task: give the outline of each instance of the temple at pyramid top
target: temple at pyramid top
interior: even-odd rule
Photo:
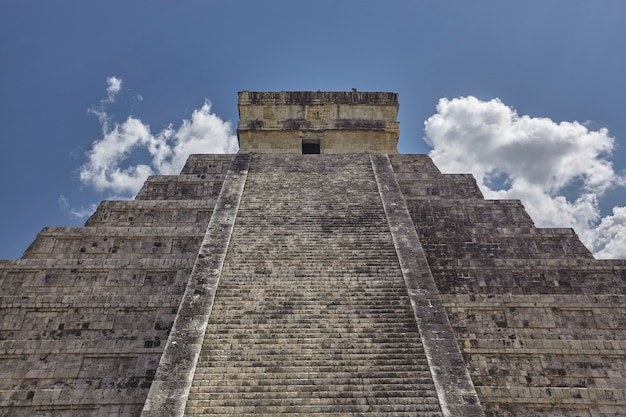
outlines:
[[[389,92],[324,92],[320,91],[286,92],[257,92],[243,91],[238,93],[239,122],[237,132],[241,152],[302,153],[341,153],[364,152],[396,154],[399,135],[398,108],[398,94]]]

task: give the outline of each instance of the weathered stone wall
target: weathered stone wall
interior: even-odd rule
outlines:
[[[366,151],[370,152],[391,154],[396,153],[398,134],[394,132],[378,131],[365,132],[361,131],[338,131],[328,130],[312,131],[302,130],[286,131],[240,130],[238,134],[241,152],[286,153],[302,153],[302,143],[320,143],[320,153],[357,153]]]
[[[191,156],[181,176],[152,177],[134,201],[104,201],[82,228],[44,228],[20,260],[0,261],[0,416],[139,416],[154,376],[213,208],[232,155]]]
[[[626,415],[626,315],[626,262],[595,260],[571,229],[536,229],[519,201],[484,201],[471,177],[441,175],[426,155],[400,155],[391,158],[433,273],[485,411],[488,416],[554,416],[589,417]]]
[[[397,93],[347,92],[279,92],[273,93],[244,91],[239,93],[239,111],[238,138],[241,152],[301,153],[303,141],[319,143],[321,153],[339,153],[360,152],[397,153],[397,143],[399,135],[399,125],[397,121],[398,106]]]

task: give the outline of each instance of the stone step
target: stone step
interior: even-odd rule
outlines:
[[[328,416],[339,417],[373,417],[379,415],[377,411],[371,413],[367,412],[360,412],[356,414],[350,411],[345,412],[308,412],[305,416],[316,417]],[[396,411],[387,414],[396,417],[401,417],[408,416],[415,417],[415,412],[413,411],[402,412]],[[276,413],[272,412],[268,413],[259,413],[256,412],[248,414],[242,414],[247,417],[251,416],[266,417],[276,417]],[[420,412],[419,417],[442,417],[441,412]],[[281,416],[303,417],[303,414],[299,412],[281,412]],[[221,416],[232,416],[231,410],[227,411],[229,412],[216,414],[207,410],[207,415],[218,417]],[[614,414],[598,414],[598,417],[615,417]],[[198,411],[192,411],[196,414],[202,413],[202,409],[198,407],[193,407]]]
[[[117,387],[98,389],[91,389],[85,388],[74,390],[61,387],[47,390],[14,389],[0,390],[0,409],[13,406],[17,403],[28,404],[28,411],[47,406],[52,406],[49,410],[53,416],[54,410],[69,410],[86,408],[82,413],[88,412],[96,408],[107,410],[111,413],[128,412],[134,415],[141,410],[142,404],[140,399],[146,397],[149,388],[123,387]],[[137,394],[137,390],[142,391]]]
[[[232,405],[217,407],[212,407],[206,411],[212,415],[218,415],[222,414],[233,415],[255,415],[267,413],[269,415],[280,415],[292,413],[303,416],[316,415],[314,414],[334,415],[338,413],[350,413],[351,416],[368,415],[370,412],[373,415],[382,415],[378,413],[393,413],[394,417],[398,412],[407,413],[413,413],[420,412],[420,417],[422,410],[433,413],[432,416],[442,416],[441,412],[437,412],[438,405],[423,404],[413,405],[368,405],[367,401],[355,401],[349,405],[334,405],[330,404],[326,405],[267,405],[263,403],[250,405]],[[187,409],[194,407],[193,404]],[[199,409],[203,406],[197,406]]]
[[[481,241],[490,237],[497,238],[512,238],[516,237],[520,239],[548,239],[552,238],[571,239],[579,239],[572,228],[539,228],[524,226],[517,226],[499,227],[490,225],[483,227],[476,225],[468,227],[445,227],[433,224],[426,227],[420,226],[420,233],[424,238],[434,241],[450,242],[460,241],[467,237],[473,237],[476,241]],[[443,233],[450,236],[442,236]]]
[[[442,174],[429,156],[425,154],[399,154],[397,155],[389,155],[389,159],[396,174],[400,178],[406,177],[413,178],[420,175],[429,176],[436,176]]]
[[[234,154],[193,154],[188,157],[184,166],[181,171],[181,175],[219,174],[225,177]]]
[[[265,366],[251,366],[244,368],[240,366],[213,367],[201,366],[197,368],[203,375],[212,375],[216,378],[228,378],[230,374],[238,377],[234,379],[246,379],[246,375],[262,380],[284,380],[316,379],[351,378],[367,379],[370,383],[378,381],[379,383],[402,380],[419,381],[423,384],[430,384],[430,371],[414,366],[409,366],[400,368],[390,365],[386,367],[380,367],[372,364],[368,366],[342,367],[335,365],[321,365],[307,368],[297,365],[269,364]],[[193,382],[193,386],[213,385],[214,379],[197,379]],[[276,381],[280,384],[284,382]]]
[[[486,242],[458,242],[438,243],[424,242],[423,247],[427,257],[442,259],[458,259],[469,258],[473,259],[488,258],[506,259],[510,257],[515,258],[549,259],[568,258],[575,256],[582,258],[594,259],[590,251],[578,240],[565,240],[557,238],[528,238],[521,240],[514,237],[509,238],[496,236]]]
[[[411,323],[410,307],[406,305],[401,305],[395,310],[388,308],[384,309],[368,309],[367,305],[347,307],[340,309],[327,308],[323,303],[319,308],[306,310],[295,307],[289,303],[285,303],[280,306],[267,306],[269,310],[265,310],[263,305],[245,308],[216,309],[215,312],[225,319],[224,326],[236,326],[240,324],[246,325],[253,321],[258,324],[262,325],[266,323],[281,325],[280,320],[286,317],[280,316],[288,314],[287,319],[300,325],[311,325],[315,323],[324,323],[322,319],[332,314],[333,318],[332,325],[359,326],[359,321],[367,318],[384,319],[391,317],[398,320],[402,324]],[[244,314],[249,318],[242,321],[237,321],[237,315]],[[378,323],[386,328],[390,325],[386,320]],[[398,317],[399,312],[405,313],[405,317]],[[240,300],[241,305],[248,300]],[[230,320],[234,315],[235,321]]]
[[[187,234],[198,234],[200,227],[196,226],[159,226],[153,227],[149,226],[143,227],[142,226],[134,227],[99,226],[97,227],[46,227],[41,230],[39,235],[43,237],[59,237],[63,238],[100,236],[111,237],[125,237],[129,235],[142,236],[181,236]]]
[[[175,257],[194,256],[201,242],[204,232],[201,227],[191,226],[169,227],[108,227],[47,227],[40,232],[35,240],[24,253],[24,258],[59,258],[68,259],[106,257],[127,257],[131,254],[136,257]]]
[[[619,272],[611,267],[599,269],[581,267],[576,269],[571,269],[557,265],[550,267],[540,267],[524,269],[512,268],[504,270],[500,267],[492,266],[479,271],[475,268],[466,268],[454,270],[440,268],[436,278],[437,284],[441,291],[450,294],[463,294],[470,292],[480,296],[489,284],[489,293],[493,296],[505,294],[534,296],[544,294],[550,294],[562,296],[569,294],[585,294],[591,296],[610,293],[622,296],[626,294],[626,271]]]
[[[232,399],[242,401],[264,399],[271,401],[297,402],[314,401],[319,404],[326,400],[335,402],[341,399],[352,401],[361,398],[367,398],[370,403],[379,405],[400,403],[419,404],[437,404],[437,400],[433,396],[431,390],[420,389],[404,390],[394,390],[388,389],[383,392],[362,390],[356,390],[342,389],[337,393],[332,391],[337,391],[337,385],[309,384],[309,390],[291,391],[283,386],[270,386],[264,385],[235,387],[241,391],[241,396],[227,391],[221,393],[224,403]],[[206,406],[212,401],[219,402],[209,398],[211,393],[220,388],[216,386],[199,386],[191,389],[200,394],[208,394],[201,400],[197,400],[197,404],[202,404]],[[276,393],[275,399],[267,395],[272,393]],[[299,385],[305,385],[302,381]]]
[[[475,198],[482,199],[482,194],[479,189],[474,178],[469,174],[441,174],[440,170],[435,166],[432,160],[425,155],[389,155],[389,159],[396,176],[397,180],[406,199],[425,197],[429,199],[446,198]]]
[[[106,200],[100,203],[96,210],[85,223],[85,227],[95,227],[105,225],[119,227],[139,227],[165,225],[179,226],[192,225],[206,229],[210,216],[215,205],[216,198],[202,200],[146,200],[116,201]]]
[[[430,402],[422,401],[416,404],[413,400],[423,395],[433,395],[428,392],[421,392],[418,390],[411,396],[401,396],[395,397],[391,396],[384,398],[373,396],[349,396],[350,392],[345,392],[343,397],[340,396],[328,398],[313,396],[309,398],[290,398],[288,395],[283,398],[243,398],[216,400],[208,399],[210,398],[196,400],[189,405],[193,406],[206,407],[210,408],[212,412],[224,407],[234,407],[242,412],[244,412],[246,406],[252,408],[255,412],[264,407],[292,407],[300,409],[304,411],[310,407],[320,407],[320,410],[342,409],[342,406],[370,406],[371,411],[378,410],[383,411],[388,406],[406,411],[414,411],[418,412],[423,410],[434,411],[439,411],[439,404],[435,401]],[[353,408],[344,408],[345,412]]]
[[[244,372],[240,369],[230,369],[229,374],[213,372],[209,369],[198,368],[197,373],[211,382],[207,385],[196,384],[192,386],[206,387],[205,393],[229,393],[235,396],[241,389],[241,394],[252,391],[259,393],[285,392],[289,389],[285,387],[293,387],[294,393],[291,397],[298,397],[298,391],[307,392],[304,387],[315,385],[321,391],[328,387],[345,386],[345,391],[368,392],[385,392],[389,390],[428,391],[434,394],[432,380],[428,377],[403,376],[391,377],[385,375],[361,376],[368,371],[355,371],[351,373],[341,370],[334,372],[330,371],[324,372],[315,370],[307,371],[300,371],[300,373],[276,372],[270,368],[256,372]],[[203,389],[195,391],[199,394],[203,393]],[[219,398],[227,398],[228,394]],[[302,391],[294,387],[303,388]],[[241,395],[242,400],[246,395]],[[269,394],[266,398],[272,398]]]
[[[304,363],[316,364],[314,366],[322,366],[326,363],[336,362],[359,367],[374,364],[383,366],[387,363],[402,362],[422,366],[428,364],[421,356],[424,350],[416,348],[411,351],[402,351],[406,346],[406,338],[403,343],[380,343],[376,341],[359,345],[354,343],[348,342],[341,343],[320,339],[315,343],[309,343],[295,339],[290,340],[288,347],[281,346],[282,340],[275,343],[259,343],[253,340],[245,339],[240,339],[238,343],[229,343],[226,339],[223,347],[217,350],[207,347],[199,357],[218,362],[223,358],[233,361],[236,367],[261,365],[272,361],[270,355],[283,355],[283,358],[273,360],[280,361],[286,366],[300,366]]]
[[[377,278],[381,276],[389,276],[398,270],[388,261],[375,262],[371,261],[364,262],[339,260],[335,257],[314,257],[305,255],[302,259],[282,258],[273,260],[265,258],[248,265],[238,263],[238,265],[232,268],[233,273],[243,277],[248,277],[252,275],[257,275],[257,279],[266,279],[270,275],[275,277],[290,274],[303,278],[324,275],[329,275],[333,277],[352,277],[356,279],[366,279],[370,277]],[[241,261],[243,257],[234,257],[233,262]],[[366,253],[362,255],[371,259],[371,254]],[[147,254],[137,254],[145,257]]]
[[[398,178],[398,183],[404,196],[407,196],[407,200],[428,199],[461,199],[478,199],[482,200],[483,196],[478,186],[474,177],[470,174],[442,174],[435,177],[430,176],[418,178],[414,177],[406,180],[402,178]]]
[[[338,330],[348,333],[359,334],[361,338],[368,337],[384,332],[392,335],[409,333],[415,331],[415,326],[408,318],[397,321],[378,321],[380,317],[376,316],[376,323],[365,322],[365,316],[356,318],[348,316],[329,322],[325,321],[329,314],[320,314],[315,318],[303,316],[281,320],[279,316],[269,318],[262,315],[243,321],[235,321],[222,315],[223,321],[217,326],[210,325],[206,328],[212,331],[221,332],[227,331],[235,334],[248,331],[253,325],[255,334],[275,334],[287,332],[294,336],[306,336],[325,335]],[[397,314],[388,316],[390,318],[397,318]],[[249,316],[251,313],[240,311]]]
[[[394,308],[398,305],[406,306],[406,294],[401,293],[401,289],[392,288],[388,289],[382,289],[365,280],[361,280],[363,286],[369,286],[369,288],[355,287],[340,288],[340,283],[334,282],[339,287],[333,295],[325,292],[322,286],[308,286],[300,285],[294,287],[291,293],[286,293],[283,289],[242,280],[238,282],[236,287],[231,285],[223,290],[222,297],[239,297],[243,300],[251,295],[262,301],[266,300],[271,303],[277,305],[288,303],[298,306],[307,307],[342,309],[341,303],[350,297],[350,309],[353,310],[361,305],[371,307],[375,306],[379,308]],[[244,306],[223,306],[229,308],[237,310]]]
[[[364,313],[360,310],[345,311],[343,313],[324,308],[323,307],[310,313],[306,313],[299,311],[295,311],[291,308],[269,312],[239,308],[225,309],[215,309],[216,315],[218,311],[228,311],[228,317],[221,313],[224,320],[220,322],[220,326],[232,328],[237,327],[244,329],[248,325],[252,323],[260,326],[259,329],[263,329],[266,324],[270,330],[290,329],[288,326],[282,326],[280,321],[281,316],[276,314],[283,312],[290,314],[289,323],[295,323],[300,328],[305,330],[310,329],[310,326],[317,324],[317,328],[322,329],[328,326],[322,319],[327,318],[330,312],[333,316],[332,326],[356,326],[361,330],[367,329],[366,324],[360,325],[358,321],[367,318],[374,318],[379,319],[392,318],[398,320],[390,323],[396,323],[400,326],[408,324],[414,324],[411,320],[409,307],[405,305],[402,308],[407,314],[406,318],[398,317],[398,310],[393,311],[388,309],[383,313],[375,312],[377,311]],[[389,323],[386,321],[382,322],[377,321],[384,331],[389,330]],[[245,320],[239,320],[238,316],[243,313],[250,317]],[[375,323],[368,323],[368,327]],[[231,319],[234,315],[235,319]]]
[[[264,339],[253,337],[246,337],[243,333],[238,336],[227,336],[215,333],[207,336],[222,342],[224,350],[207,348],[207,355],[218,356],[222,355],[233,356],[240,356],[252,349],[245,358],[264,357],[268,354],[272,354],[276,352],[291,353],[290,349],[281,347],[278,343],[287,343],[293,345],[293,351],[305,358],[316,355],[322,358],[337,357],[341,359],[340,349],[346,349],[344,357],[350,357],[360,361],[372,357],[388,358],[391,360],[394,356],[401,357],[404,353],[409,357],[419,353],[422,349],[406,350],[406,343],[413,335],[409,334],[403,338],[388,339],[386,342],[377,340],[373,337],[357,340],[347,336],[340,339],[324,339],[317,337],[283,337],[279,334],[271,335],[277,343],[272,343],[271,338]],[[387,337],[384,333],[376,337],[379,338]],[[366,355],[360,360],[358,355]]]
[[[413,334],[409,333],[404,337],[400,334],[394,338],[385,333],[378,335],[356,339],[345,336],[340,339],[320,338],[321,335],[313,335],[309,337],[294,337],[282,336],[279,334],[268,334],[266,338],[258,337],[258,335],[248,336],[244,333],[225,336],[220,333],[214,333],[210,335],[213,339],[220,339],[226,348],[235,348],[239,346],[245,346],[245,348],[253,348],[258,350],[260,354],[275,350],[276,343],[286,343],[297,344],[299,351],[303,352],[320,350],[320,348],[331,349],[345,348],[357,351],[361,354],[368,349],[376,349],[372,352],[389,351],[393,349],[402,349]],[[375,339],[384,337],[383,341]]]
[[[290,392],[289,388],[276,386],[276,391],[255,391],[244,393],[238,398],[226,392],[222,399],[211,399],[208,391],[204,397],[201,388],[198,392],[200,398],[194,401],[196,405],[208,407],[215,407],[251,405],[257,404],[262,405],[297,405],[301,406],[312,405],[353,405],[358,404],[379,405],[396,405],[413,406],[415,411],[423,410],[425,405],[432,405],[431,411],[437,411],[439,406],[433,391],[419,388],[411,391],[401,389],[385,391],[385,395],[375,391],[368,392],[369,385],[364,386],[365,391],[351,390],[342,390],[338,395],[328,391],[337,390],[337,385],[344,385],[345,381],[341,381],[337,384],[328,386],[311,384],[311,387],[318,387],[317,392],[308,391],[308,395],[303,395],[299,392]],[[420,397],[424,399],[420,401],[414,401]],[[212,387],[204,390],[209,391]],[[277,392],[282,389],[282,393]]]
[[[179,271],[180,275],[173,271],[168,271],[164,273],[157,271],[140,271],[112,270],[96,274],[92,273],[71,272],[66,270],[65,273],[43,273],[28,274],[18,273],[5,276],[0,275],[0,281],[5,289],[10,289],[23,295],[20,296],[0,296],[0,303],[6,308],[11,305],[19,306],[32,305],[67,305],[71,302],[76,305],[89,305],[95,297],[105,297],[130,295],[136,292],[145,299],[141,303],[153,304],[157,301],[151,299],[152,295],[164,298],[173,294],[180,295],[184,292],[189,271]],[[124,298],[120,298],[115,304],[124,304]],[[132,297],[132,302],[140,301]]]
[[[556,410],[561,415],[572,416],[567,411],[573,409],[579,416],[581,407],[585,412],[590,410],[593,416],[622,416],[626,401],[626,390],[603,387],[595,388],[554,386],[524,386],[512,384],[508,386],[500,385],[493,385],[477,386],[477,391],[486,399],[485,403],[488,408],[490,403],[500,403],[517,412],[528,412],[525,408],[530,405],[532,410],[540,410],[548,413],[542,415],[550,415]]]
[[[72,390],[79,396],[82,389],[103,389],[114,388],[123,389],[127,388],[144,389],[149,388],[152,381],[152,375],[135,375],[127,370],[127,376],[116,376],[100,375],[94,371],[91,375],[86,375],[84,370],[80,368],[82,359],[77,354],[75,359],[70,355],[59,355],[49,354],[45,360],[53,361],[64,361],[66,367],[60,371],[53,369],[45,369],[45,364],[42,366],[40,357],[24,357],[21,364],[16,360],[6,359],[6,366],[14,367],[21,371],[12,373],[8,371],[7,376],[17,381],[22,380],[21,384],[11,383],[9,379],[0,381],[0,391],[5,390],[19,389],[27,391],[36,387],[38,391],[59,389]],[[149,360],[153,362],[158,360],[160,355],[157,351]],[[21,370],[26,366],[32,367],[26,373]],[[115,369],[106,369],[102,371],[115,371]],[[126,362],[121,358],[120,365]],[[122,356],[127,352],[120,352]],[[34,372],[33,367],[39,370]],[[137,372],[146,372],[141,369]]]
[[[438,259],[428,256],[429,266],[435,276],[441,270],[459,271],[492,270],[500,269],[505,270],[509,268],[517,269],[525,266],[530,270],[539,271],[548,270],[546,271],[571,269],[574,270],[587,267],[592,268],[602,262],[593,258],[584,258],[568,256],[549,258],[527,257],[510,257],[502,259],[496,258],[473,258]]]
[[[178,294],[165,294],[159,293],[150,295],[146,292],[144,293],[140,292],[135,295],[129,295],[120,289],[113,290],[109,293],[83,294],[79,292],[75,292],[73,297],[69,297],[63,292],[52,294],[40,295],[40,294],[17,296],[0,296],[0,307],[5,308],[49,308],[54,309],[77,308],[86,308],[97,309],[100,305],[131,310],[135,309],[144,310],[157,306],[168,307],[176,307],[177,303],[180,298],[180,289]],[[122,288],[127,291],[130,287]]]
[[[467,199],[413,199],[409,196],[405,196],[407,204],[412,216],[413,221],[421,228],[442,225],[459,228],[468,227],[533,227],[534,223],[519,200],[489,200]]]
[[[152,176],[148,178],[136,196],[135,200],[199,200],[216,198],[220,193],[224,178],[222,174],[200,174],[198,175],[170,175]]]
[[[301,325],[305,328],[316,323],[326,323],[330,327],[336,327],[344,329],[357,326],[360,331],[367,325],[380,327],[384,331],[389,330],[389,325],[396,322],[385,319],[395,319],[402,325],[411,325],[410,310],[407,305],[396,311],[387,310],[383,313],[357,310],[340,313],[331,309],[320,309],[312,313],[308,313],[295,311],[290,307],[274,310],[270,312],[260,312],[256,306],[254,309],[229,309],[227,314],[220,313],[220,318],[225,318],[224,326],[244,328],[244,326],[252,323],[261,325],[266,324],[272,325],[276,324],[280,325],[282,320]],[[252,319],[233,323],[229,319],[234,315],[231,313],[248,315]],[[376,323],[369,323],[365,324],[365,319],[375,319]],[[330,315],[334,316],[332,322],[324,322]],[[403,312],[406,317],[398,317],[399,312]],[[324,328],[324,325],[320,325],[319,328]],[[222,310],[216,310],[216,314]]]
[[[252,266],[243,266],[231,269],[236,275],[237,283],[244,283],[257,280],[270,279],[284,279],[286,276],[298,278],[302,280],[309,280],[318,277],[326,277],[331,280],[352,278],[356,281],[363,281],[364,283],[370,280],[374,281],[388,276],[397,271],[392,266],[386,266],[374,268],[374,266],[357,265],[351,268],[339,268],[332,265],[325,268],[320,267],[307,269],[301,268],[296,263],[287,268],[278,269],[269,264],[263,264]]]
[[[38,271],[40,270],[53,271],[73,270],[78,271],[107,271],[113,269],[129,269],[136,268],[167,271],[181,269],[191,269],[196,259],[182,258],[175,258],[169,259],[145,257],[146,258],[136,258],[128,256],[115,259],[108,259],[98,258],[77,260],[73,259],[22,259],[0,260],[0,274],[4,271]]]
[[[403,300],[396,304],[395,299],[391,305],[378,306],[367,304],[367,300],[359,297],[355,300],[349,300],[349,304],[343,305],[337,305],[343,300],[335,298],[338,302],[318,302],[312,299],[296,300],[291,298],[279,299],[274,304],[270,298],[266,303],[261,299],[262,295],[256,294],[260,298],[255,306],[249,305],[243,303],[239,306],[225,307],[224,310],[220,306],[220,311],[234,311],[236,313],[244,312],[247,314],[259,314],[261,317],[282,312],[287,312],[291,314],[297,314],[299,318],[303,319],[310,315],[313,318],[319,318],[319,314],[327,314],[331,311],[339,319],[346,317],[351,317],[360,318],[376,316],[377,317],[383,317],[388,313],[396,316],[400,310],[410,314],[410,307],[405,303],[409,300]],[[247,301],[240,296],[239,300],[245,302]]]
[[[102,353],[104,346],[109,351],[117,351],[132,354],[146,353],[146,349],[150,349],[154,352],[160,352],[161,346],[155,343],[156,341],[154,337],[147,337],[144,339],[140,338],[126,339],[79,339],[75,340],[70,343],[66,341],[57,339],[26,339],[0,340],[0,354],[9,357],[19,358],[23,355],[40,355],[45,354],[54,355],[61,354],[74,355],[78,354],[83,355],[96,356]],[[146,348],[146,341],[152,341],[152,348]],[[161,342],[166,343],[163,339]]]

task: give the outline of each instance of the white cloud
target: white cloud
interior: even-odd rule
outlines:
[[[606,191],[625,182],[615,171],[609,158],[614,147],[614,140],[605,128],[593,132],[579,122],[555,122],[550,119],[521,116],[497,99],[484,102],[472,96],[450,100],[441,98],[437,106],[437,112],[425,122],[426,141],[433,149],[429,154],[443,172],[471,172],[476,178],[486,198],[519,198],[539,227],[574,227],[584,243],[599,257],[626,257],[623,243],[626,224],[626,208],[615,207],[613,215],[601,219],[598,201]]]
[[[61,208],[65,211],[69,212],[72,216],[79,219],[83,219],[89,216],[95,212],[97,205],[95,204],[91,204],[85,207],[76,208],[72,208],[68,200],[64,195],[60,195],[58,199],[58,203]]]
[[[626,259],[626,207],[614,207],[612,215],[604,217],[597,228],[597,232],[593,236],[593,247],[598,248],[596,256],[602,258],[615,258]]]
[[[115,98],[115,97],[121,90],[122,84],[122,80],[119,78],[112,76],[107,78],[107,86],[108,84],[107,91],[107,101],[110,102],[114,102]]]
[[[235,153],[237,149],[237,140],[230,123],[222,120],[211,112],[210,102],[206,101],[201,107],[193,111],[190,120],[183,120],[180,126],[175,128],[171,125],[153,134],[149,126],[136,117],[129,117],[122,123],[112,123],[110,115],[106,111],[102,101],[101,108],[89,110],[98,117],[102,127],[102,137],[93,142],[87,154],[88,160],[80,169],[80,179],[84,184],[95,187],[99,191],[110,191],[120,194],[136,194],[148,176],[155,174],[177,174],[183,166],[190,153]],[[109,85],[107,89],[109,98],[120,92],[122,80],[111,76],[107,81]],[[147,156],[147,160],[139,160],[142,154]]]
[[[105,109],[107,105],[115,103],[116,97],[121,90],[122,84],[122,79],[112,76],[107,78],[107,86],[106,90],[107,94],[107,97],[101,100],[99,106],[94,106],[88,109],[88,112],[93,114],[97,116],[102,127],[102,131],[108,131],[108,125],[110,121],[110,117],[107,113]]]

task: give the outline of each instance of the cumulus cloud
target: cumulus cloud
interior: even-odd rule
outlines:
[[[152,132],[149,126],[136,117],[131,116],[121,123],[114,123],[106,110],[106,104],[112,102],[121,89],[122,80],[115,77],[108,77],[107,98],[101,102],[99,107],[89,111],[97,116],[102,126],[102,137],[93,142],[87,154],[87,162],[80,167],[80,179],[82,183],[93,187],[99,191],[107,191],[125,195],[136,194],[148,176],[155,174],[177,174],[184,164],[188,156],[193,153],[235,153],[237,149],[237,140],[230,123],[221,119],[211,112],[210,102],[205,101],[203,105],[192,112],[190,119],[182,121],[178,128],[171,125],[157,132]]]
[[[612,215],[601,218],[599,200],[608,190],[624,184],[624,178],[615,172],[609,159],[616,143],[607,129],[591,130],[579,122],[556,122],[550,119],[518,115],[516,111],[499,100],[481,101],[472,96],[452,99],[441,99],[437,106],[437,113],[425,121],[425,139],[432,148],[430,155],[443,172],[471,172],[476,178],[486,198],[507,198],[520,199],[537,225],[541,227],[573,227],[587,246],[596,256],[606,258],[626,258],[626,207],[615,207]]]
[[[604,217],[596,229],[592,237],[592,247],[597,248],[596,256],[600,258],[626,258],[626,207],[614,207],[611,215]]]

